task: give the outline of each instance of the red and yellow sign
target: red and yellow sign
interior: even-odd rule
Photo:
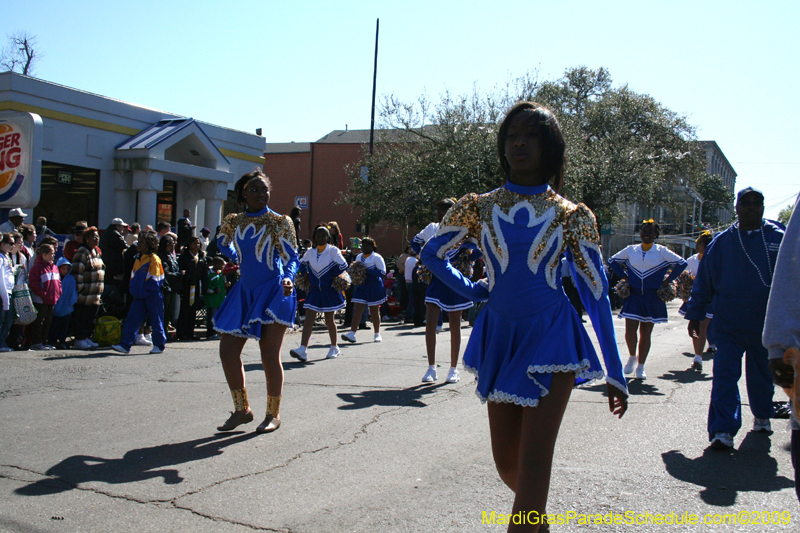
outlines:
[[[11,114],[0,114],[0,207],[11,207],[32,208],[38,204],[40,193],[42,125],[41,117],[32,113],[15,113]]]

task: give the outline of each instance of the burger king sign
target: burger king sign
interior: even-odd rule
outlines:
[[[2,113],[0,117],[0,207],[5,208],[17,207],[32,208],[38,204],[40,196],[41,176],[41,154],[43,129],[41,117],[32,113]]]

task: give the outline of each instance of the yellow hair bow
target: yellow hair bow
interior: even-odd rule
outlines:
[[[654,219],[650,218],[652,219],[643,220],[642,223],[643,224],[653,224],[655,223]]]

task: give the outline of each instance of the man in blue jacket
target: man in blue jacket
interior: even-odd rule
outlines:
[[[733,448],[733,438],[741,427],[741,405],[738,387],[743,356],[746,352],[745,370],[750,408],[755,418],[753,431],[771,432],[770,419],[773,415],[772,400],[774,389],[768,363],[768,353],[761,343],[761,337],[774,267],[784,232],[778,225],[763,219],[764,197],[760,191],[749,187],[738,192],[736,206],[737,222],[720,234],[708,245],[693,286],[686,316],[690,336],[696,337],[708,306],[712,305],[714,317],[710,325],[710,333],[717,343],[717,352],[714,358],[711,400],[708,417],[708,432],[712,447],[719,449]]]

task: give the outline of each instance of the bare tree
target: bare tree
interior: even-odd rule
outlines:
[[[37,48],[37,39],[35,35],[31,35],[24,31],[20,31],[12,34],[8,35],[8,44],[0,53],[0,70],[15,71],[27,76],[32,75],[35,63],[43,56]]]

